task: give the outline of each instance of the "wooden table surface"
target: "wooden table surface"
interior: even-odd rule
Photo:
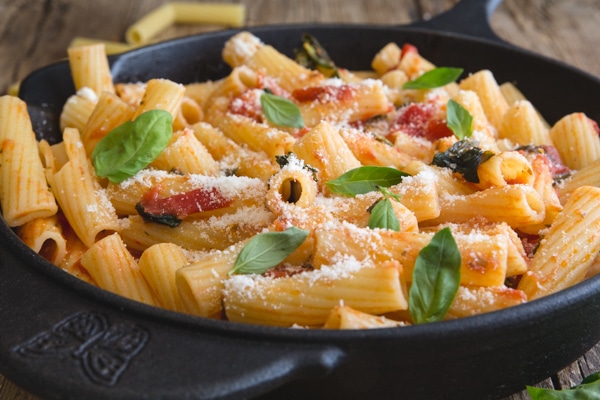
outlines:
[[[10,85],[22,79],[30,72],[49,63],[65,58],[68,45],[74,37],[79,36],[114,41],[123,41],[125,29],[142,16],[165,2],[165,0],[0,0],[0,93],[5,93]],[[573,65],[594,75],[600,75],[600,30],[596,29],[600,21],[600,8],[597,0],[548,1],[544,0],[505,0],[497,9],[492,18],[491,24],[495,32],[506,41]],[[247,6],[246,24],[250,26],[270,24],[312,22],[326,23],[339,22],[383,24],[403,24],[430,18],[450,8],[456,0],[320,0],[238,0]],[[566,369],[538,384],[543,387],[566,388],[579,383],[584,376],[600,370],[600,344]],[[31,400],[37,398],[0,375],[0,400]],[[171,27],[159,34],[156,41],[221,28],[217,26],[194,25]],[[504,400],[529,399],[525,391]]]

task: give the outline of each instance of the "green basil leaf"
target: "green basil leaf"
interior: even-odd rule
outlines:
[[[309,231],[300,229],[295,227],[291,227],[281,232],[268,232],[259,234],[250,239],[239,254],[233,267],[229,274],[261,274],[280,263],[303,243],[308,235]]]
[[[457,138],[461,140],[470,137],[472,134],[473,117],[465,108],[454,100],[450,99],[447,103],[446,114],[447,125]]]
[[[401,87],[404,89],[431,89],[444,86],[457,80],[460,75],[463,73],[463,68],[442,67],[438,67],[424,73],[416,79],[407,82]]]
[[[133,121],[128,121],[112,130],[97,144],[92,153],[92,162],[98,176],[108,178],[111,182],[118,183],[134,175],[151,163],[167,146],[172,136],[172,116],[169,112],[162,110],[152,110],[141,114]]]
[[[581,384],[588,384],[593,383],[600,384],[600,372],[597,372],[590,375],[589,375],[583,379]]]
[[[362,166],[346,172],[337,178],[325,183],[331,192],[340,194],[351,195],[364,194],[376,190],[380,187],[388,187],[400,183],[403,177],[410,175],[392,167],[368,166]]]
[[[293,102],[287,99],[268,92],[263,92],[260,98],[262,109],[268,121],[275,125],[294,128],[304,128],[304,122],[299,109]]]
[[[527,391],[531,398],[531,400],[600,400],[600,371],[587,377],[583,380],[581,384],[570,389],[556,390],[528,386]]]
[[[460,272],[461,262],[461,254],[449,228],[444,228],[435,234],[429,244],[420,251],[415,263],[412,283],[409,293],[409,312],[415,324],[431,322],[442,320],[446,314],[459,288],[461,276]]]
[[[376,203],[372,208],[370,212],[370,217],[368,223],[368,227],[372,229],[379,228],[384,229],[388,229],[396,231],[400,231],[400,223],[398,218],[395,213],[390,198],[384,198]]]

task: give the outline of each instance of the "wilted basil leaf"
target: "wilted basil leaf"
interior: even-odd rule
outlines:
[[[409,293],[409,312],[415,324],[431,322],[442,320],[446,314],[459,288],[461,276],[460,272],[461,262],[461,254],[449,228],[444,228],[435,234],[429,244],[420,251],[415,263],[412,283]]]
[[[329,78],[339,76],[337,67],[323,46],[318,41],[315,37],[306,33],[302,35],[302,48],[296,51],[295,60],[300,64],[310,69],[315,69],[322,73]]]
[[[154,160],[167,146],[172,136],[172,116],[169,112],[162,110],[152,110],[141,114],[133,121],[128,121],[109,132],[95,147],[91,157],[97,176],[108,178],[111,182],[118,183],[136,174]]]
[[[303,243],[308,235],[309,231],[300,229],[295,227],[291,227],[281,232],[268,232],[259,234],[250,239],[238,256],[234,265],[229,274],[261,274],[280,263]]]
[[[432,164],[441,167],[449,168],[454,172],[460,173],[468,182],[479,183],[479,177],[477,171],[478,166],[493,156],[493,152],[485,151],[485,152],[470,141],[465,139],[457,142],[447,150],[445,152],[437,153],[433,156]]]
[[[454,100],[450,99],[447,103],[446,114],[447,125],[452,131],[456,137],[462,140],[471,136],[472,132],[473,117],[465,108]]]
[[[353,195],[362,194],[377,190],[380,187],[388,187],[400,183],[403,177],[410,175],[394,168],[389,167],[371,166],[361,166],[345,173],[333,180],[325,182],[331,192],[340,194]]]
[[[384,198],[375,204],[370,211],[370,217],[368,223],[368,227],[372,229],[379,228],[384,229],[388,229],[396,231],[400,231],[400,222],[394,211],[390,198]]]
[[[438,67],[424,73],[416,79],[407,82],[401,87],[404,89],[431,89],[444,86],[455,81],[462,74],[463,70],[462,68]]]
[[[144,207],[142,203],[138,202],[135,206],[135,208],[138,213],[144,220],[144,221],[153,222],[171,227],[176,227],[180,225],[182,221],[176,215],[170,214],[155,214],[147,212]]]
[[[267,92],[263,92],[260,98],[262,109],[268,121],[275,125],[294,128],[304,128],[304,122],[299,109],[293,102],[285,98]]]
[[[291,156],[292,157],[298,157],[292,152],[288,152],[287,154],[283,155],[275,155],[275,159],[280,168],[284,168],[287,164],[289,164]],[[304,169],[311,173],[312,176],[315,181],[317,181],[317,177],[318,171],[317,169],[305,163],[304,162],[303,169]]]

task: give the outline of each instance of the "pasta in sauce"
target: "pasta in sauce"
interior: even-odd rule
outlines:
[[[224,79],[184,85],[161,78],[142,83],[113,84],[102,43],[70,49],[69,59],[77,91],[65,104],[60,121],[64,140],[55,146],[35,139],[24,102],[13,96],[0,97],[0,197],[4,219],[27,245],[60,268],[93,284],[131,299],[178,312],[244,323],[331,329],[357,329],[406,326],[417,323],[411,309],[424,249],[444,230],[450,231],[459,255],[455,290],[438,319],[460,318],[519,305],[573,285],[597,273],[600,240],[600,142],[598,126],[581,112],[567,115],[551,127],[514,85],[498,83],[487,69],[433,87],[412,89],[405,86],[432,71],[444,71],[421,56],[415,46],[390,43],[373,56],[371,71],[349,71],[334,65],[315,69],[285,55],[247,31],[232,36],[223,48],[223,58],[233,69]],[[173,132],[164,148],[149,162],[120,182],[98,174],[94,158],[99,144],[116,129],[155,109],[169,114]],[[355,181],[368,181],[358,173],[402,172],[397,181],[349,195],[337,192],[335,181],[354,173]],[[240,260],[256,238],[271,238],[263,251],[272,263],[262,270],[241,271]],[[468,117],[469,137],[459,137],[450,116],[450,107]]]

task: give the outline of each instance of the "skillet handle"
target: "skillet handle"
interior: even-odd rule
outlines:
[[[452,8],[426,21],[421,21],[410,24],[411,27],[432,29],[438,31],[448,32],[480,38],[496,42],[505,43],[492,29],[490,23],[491,16],[503,0],[462,0]]]

